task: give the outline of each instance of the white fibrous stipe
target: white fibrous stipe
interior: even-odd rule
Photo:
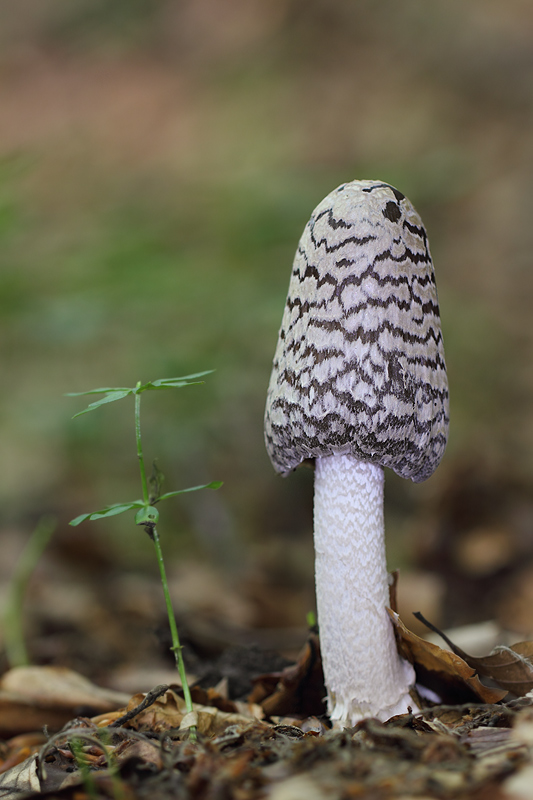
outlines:
[[[413,667],[398,655],[391,621],[386,609],[389,603],[385,548],[383,510],[383,470],[378,466],[358,461],[350,455],[317,458],[315,470],[314,519],[315,569],[320,643],[328,695],[328,712],[333,722],[353,725],[363,717],[375,716],[383,720],[416,707],[408,690],[416,682]]]

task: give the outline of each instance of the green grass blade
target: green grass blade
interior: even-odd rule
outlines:
[[[25,665],[30,663],[24,639],[23,604],[30,578],[53,534],[57,525],[55,518],[46,516],[41,518],[31,535],[15,567],[9,585],[4,616],[4,641],[8,663],[12,667]]]

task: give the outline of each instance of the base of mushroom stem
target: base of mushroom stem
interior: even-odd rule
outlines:
[[[348,705],[336,703],[334,698],[328,696],[327,700],[328,710],[333,729],[341,729],[354,726],[363,719],[372,718],[385,722],[395,716],[410,713],[416,713],[420,710],[417,704],[413,699],[410,694],[405,694],[394,704],[376,713],[376,709],[365,703],[358,704],[355,700]]]

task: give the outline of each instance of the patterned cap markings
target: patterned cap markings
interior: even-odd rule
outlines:
[[[430,476],[439,463],[446,445],[448,422],[448,388],[435,280],[425,229],[412,204],[397,190],[383,182],[356,181],[339,186],[316,207],[304,231],[296,254],[269,387],[265,417],[266,447],[276,471],[287,474],[305,459],[348,452],[365,461],[392,468],[398,475],[419,482]]]

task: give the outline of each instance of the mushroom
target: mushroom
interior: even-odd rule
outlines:
[[[314,528],[317,610],[329,714],[335,725],[350,725],[370,715],[383,720],[416,707],[409,693],[415,679],[413,667],[398,654],[392,623],[385,608],[389,605],[389,579],[386,566],[383,506],[384,466],[417,483],[429,478],[439,464],[446,446],[448,423],[448,390],[435,278],[426,232],[418,214],[405,195],[386,183],[371,180],[346,183],[334,190],[317,206],[303,232],[295,258],[269,386],[265,416],[265,442],[274,469],[285,476],[307,459],[315,460]]]

